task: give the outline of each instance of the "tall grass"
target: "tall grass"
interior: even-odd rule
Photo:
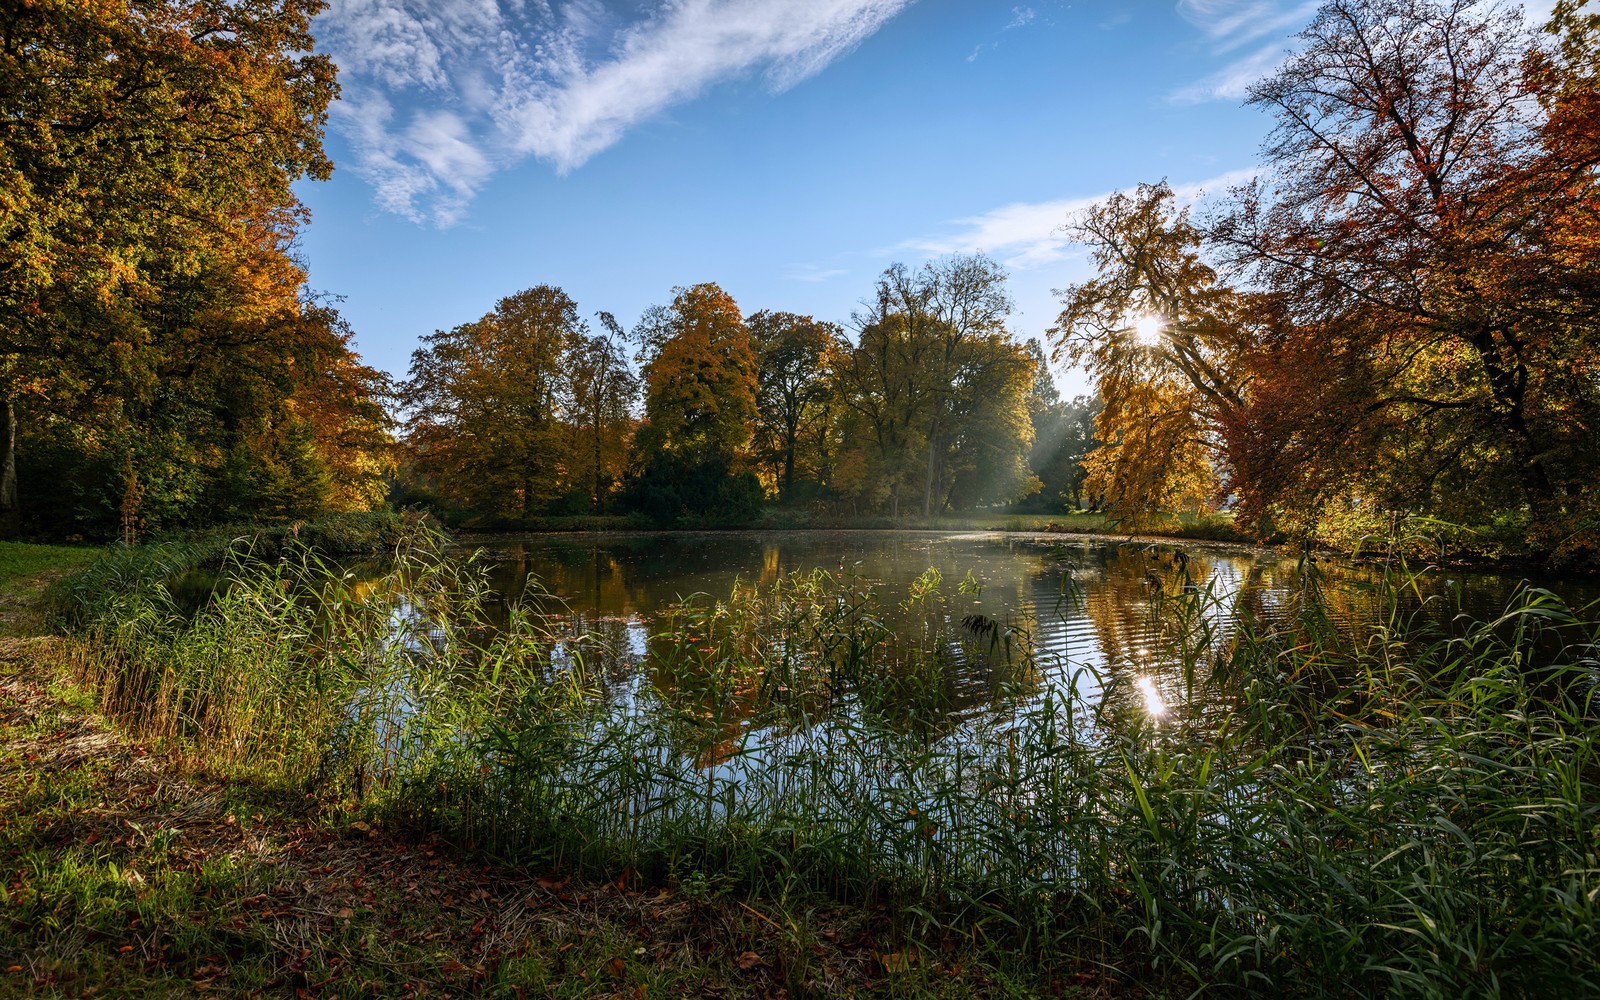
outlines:
[[[662,625],[637,670],[614,673],[548,596],[505,608],[476,564],[442,558],[431,540],[401,545],[389,575],[363,586],[308,554],[265,561],[237,557],[213,603],[191,618],[176,613],[157,581],[79,607],[77,667],[116,715],[178,747],[354,797],[377,814],[526,862],[652,877],[781,902],[816,897],[889,905],[905,931],[930,946],[957,935],[1033,963],[1064,955],[1177,993],[1424,996],[1596,994],[1600,983],[1600,771],[1594,625],[1551,593],[1526,588],[1491,622],[1407,612],[1404,576],[1384,583],[1375,618],[1358,629],[1334,629],[1311,565],[1293,613],[1225,634],[1215,626],[1220,595],[1180,577],[1160,601],[1168,663],[1187,690],[1163,716],[1141,709],[1131,676],[1094,677],[1033,659],[1026,636],[989,621],[955,628],[937,576],[925,577],[906,602],[887,603],[869,583],[820,571],[681,605]],[[953,662],[981,652],[1011,658],[1015,690],[988,713],[957,712],[949,684]]]

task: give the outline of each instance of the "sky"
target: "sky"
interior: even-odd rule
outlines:
[[[1061,308],[1055,290],[1092,275],[1086,254],[1061,231],[1073,214],[1116,190],[1166,178],[1184,197],[1216,196],[1255,173],[1271,117],[1243,103],[1248,85],[1277,66],[1318,4],[1301,0],[616,0],[333,0],[314,26],[319,46],[337,61],[342,94],[331,110],[326,146],[337,167],[333,179],[296,187],[314,214],[298,245],[316,291],[337,297],[366,362],[403,378],[420,336],[482,317],[500,298],[542,283],[562,287],[589,320],[604,309],[629,327],[650,304],[671,302],[673,287],[716,281],[749,314],[764,308],[807,314],[847,326],[885,266],[982,251],[1008,268],[1018,338],[1043,338]],[[1064,394],[1088,391],[1083,373],[1056,370]]]

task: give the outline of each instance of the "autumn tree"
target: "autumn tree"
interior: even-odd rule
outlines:
[[[561,409],[572,355],[586,352],[589,333],[572,300],[559,288],[542,284],[501,300],[492,311],[476,321],[423,337],[423,346],[414,352],[402,398],[410,412],[408,434],[418,467],[443,495],[469,509],[525,519],[541,512],[574,481],[586,482],[591,465],[569,452],[570,437]]]
[[[610,313],[603,312],[599,314],[606,332],[600,335],[580,337],[569,348],[563,370],[566,419],[573,437],[568,449],[575,463],[588,471],[589,510],[600,512],[614,485],[623,478],[634,421],[632,411],[639,392],[638,379],[629,367],[624,347],[625,333]]]
[[[748,325],[757,356],[757,438],[764,458],[772,467],[781,500],[792,500],[798,458],[806,441],[826,440],[823,425],[834,415],[833,388],[827,377],[841,348],[842,330],[836,325],[793,313],[761,311],[748,318]]]
[[[753,515],[759,507],[762,491],[754,475],[743,468],[753,436],[757,410],[757,358],[749,331],[733,298],[713,283],[675,289],[673,304],[649,308],[635,328],[644,385],[645,422],[636,437],[639,472],[632,490],[632,504],[661,520],[709,516],[715,519],[739,520]]]
[[[648,447],[665,452],[701,452],[729,457],[741,456],[751,441],[756,414],[757,364],[750,333],[733,298],[713,283],[675,289],[673,304],[650,308],[635,329],[645,388],[645,416],[649,425]]]
[[[1274,426],[1275,411],[1257,412],[1238,429],[1258,443],[1258,468],[1281,454],[1331,469],[1311,482],[1344,479],[1354,494],[1376,477],[1386,489],[1369,501],[1466,519],[1526,506],[1551,539],[1594,511],[1600,424],[1594,254],[1597,146],[1583,139],[1581,101],[1564,103],[1537,71],[1549,62],[1521,18],[1497,5],[1447,0],[1334,0],[1320,7],[1294,56],[1251,91],[1251,103],[1275,113],[1279,124],[1265,147],[1273,178],[1246,189],[1212,229],[1214,244],[1250,279],[1277,293],[1294,322],[1288,338],[1322,338],[1339,345],[1339,387],[1356,419],[1348,428]],[[1258,490],[1243,476],[1241,485],[1256,507],[1308,499]],[[1315,347],[1289,342],[1278,348],[1292,356],[1313,356]],[[1508,484],[1512,494],[1482,489],[1485,483]],[[1546,101],[1529,100],[1544,85]]]
[[[1002,333],[1013,303],[1005,287],[1005,270],[982,254],[958,255],[927,263],[914,271],[901,264],[893,264],[880,275],[873,295],[855,321],[860,329],[898,317],[906,341],[915,354],[916,392],[927,396],[922,492],[923,516],[932,516],[945,479],[940,463],[949,448],[949,413],[963,346],[976,339]]]
[[[1108,510],[1129,527],[1145,526],[1181,506],[1198,509],[1213,501],[1219,487],[1218,470],[1225,465],[1220,428],[1223,418],[1242,405],[1250,378],[1245,359],[1274,311],[1263,297],[1243,294],[1223,284],[1201,255],[1202,235],[1166,183],[1141,185],[1133,194],[1119,192],[1068,223],[1071,237],[1088,246],[1097,276],[1061,291],[1064,309],[1051,333],[1057,354],[1088,369],[1102,404],[1094,434],[1103,444],[1088,464],[1088,490],[1105,500]]]
[[[252,301],[292,317],[302,276],[261,259],[283,253],[303,215],[289,185],[301,176],[326,177],[330,167],[320,145],[327,106],[335,92],[332,63],[314,50],[309,23],[322,4],[315,0],[186,3],[146,2],[80,4],[49,1],[9,6],[0,15],[0,534],[16,532],[19,510],[14,453],[19,412],[108,414],[129,384],[147,396],[158,391],[147,381],[166,361],[168,341],[191,302],[163,306],[178,285],[205,294],[234,279],[252,283],[274,271],[287,275],[288,287],[253,287]]]

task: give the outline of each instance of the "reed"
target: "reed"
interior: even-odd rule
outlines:
[[[1600,763],[1594,621],[1544,590],[1524,589],[1497,619],[1470,623],[1417,610],[1403,570],[1383,583],[1372,619],[1354,630],[1333,628],[1315,566],[1307,563],[1295,614],[1224,633],[1211,610],[1248,596],[1218,594],[1178,575],[1158,602],[1169,665],[1187,690],[1164,717],[1139,711],[1128,679],[1035,661],[1025,634],[993,622],[956,623],[937,576],[926,576],[907,602],[886,602],[867,581],[818,571],[682,603],[664,622],[637,671],[613,674],[548,594],[505,608],[475,561],[443,558],[435,538],[412,537],[380,580],[362,585],[308,552],[266,561],[235,553],[213,601],[193,616],[178,612],[153,572],[127,570],[136,584],[77,603],[75,667],[126,724],[206,758],[347,797],[376,814],[521,862],[642,876],[784,904],[810,898],[889,906],[905,932],[931,949],[954,937],[989,946],[1000,963],[1096,962],[1110,974],[1180,993],[1429,996],[1594,994],[1600,983]],[[1020,684],[990,712],[958,711],[947,680],[954,657],[1000,653],[1017,679],[1051,677],[1052,684]]]

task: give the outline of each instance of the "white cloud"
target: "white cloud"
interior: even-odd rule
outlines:
[[[1178,104],[1192,104],[1215,100],[1240,100],[1246,96],[1250,85],[1267,76],[1280,65],[1290,51],[1293,35],[1308,22],[1321,2],[1317,0],[1178,0],[1178,13],[1202,32],[1213,55],[1225,56],[1248,46],[1253,46],[1247,54],[1236,56],[1215,72],[1172,93],[1168,98]]]
[[[931,256],[959,253],[984,252],[1012,269],[1029,270],[1080,256],[1081,252],[1065,233],[1068,220],[1109,196],[1111,191],[1092,196],[1003,205],[984,214],[951,221],[952,230],[945,234],[920,237],[905,241],[896,249],[917,251]],[[1189,204],[1249,181],[1259,173],[1257,167],[1229,172],[1206,180],[1174,186],[1174,193],[1181,204]]]
[[[729,0],[685,0],[653,19],[623,32],[613,57],[593,66],[576,66],[556,79],[554,87],[535,89],[507,114],[517,151],[533,153],[564,171],[572,169],[616,141],[628,127],[697,95],[711,83],[765,66],[768,84],[779,92],[813,75],[876,30],[881,23],[904,6],[907,0],[817,0],[803,5],[774,0],[740,3]]]
[[[810,283],[821,283],[849,274],[848,269],[836,267],[825,267],[814,264],[795,264],[790,266],[785,270],[784,277],[788,280]]]
[[[1007,31],[1025,26],[1036,19],[1036,13],[1033,8],[1024,6],[1012,7],[1012,17],[1002,30]]]
[[[620,139],[632,127],[695,97],[717,82],[760,74],[771,91],[781,92],[814,75],[861,42],[914,0],[654,0],[645,16],[627,20],[597,0],[336,0],[319,19],[318,32],[340,66],[344,95],[334,114],[335,125],[355,148],[355,170],[375,186],[377,203],[414,219],[453,224],[494,172],[530,155],[568,172]]]
[[[1170,101],[1180,104],[1194,104],[1217,100],[1241,101],[1248,95],[1251,85],[1267,77],[1283,63],[1288,54],[1284,46],[1277,43],[1271,43],[1243,57],[1237,59],[1207,77],[1178,89],[1168,96]]]

